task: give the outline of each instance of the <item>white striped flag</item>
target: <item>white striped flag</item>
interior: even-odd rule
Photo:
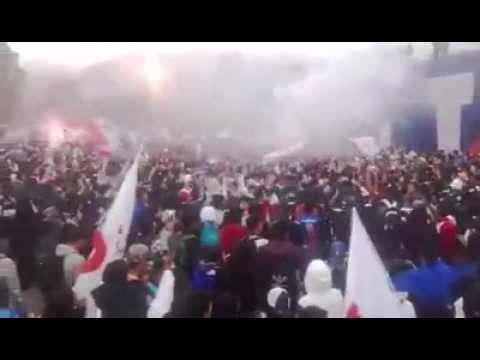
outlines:
[[[74,291],[78,299],[87,301],[87,317],[96,317],[97,310],[91,296],[91,291],[101,284],[102,275],[106,265],[113,261],[123,257],[129,230],[132,222],[135,203],[136,191],[138,176],[139,153],[136,157],[133,164],[128,171],[113,203],[107,213],[103,223],[94,232],[92,239],[92,243],[93,249],[88,259],[80,267],[80,273],[74,287]]]

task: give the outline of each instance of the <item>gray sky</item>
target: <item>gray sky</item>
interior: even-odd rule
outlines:
[[[381,43],[365,42],[9,42],[11,48],[20,53],[22,62],[39,61],[47,62],[74,67],[81,67],[90,65],[97,62],[119,57],[128,54],[143,54],[200,53],[215,54],[227,52],[239,52],[245,54],[259,54],[263,55],[278,54],[284,54],[307,55],[320,57],[333,58],[344,56],[354,51],[374,46],[397,48],[405,47],[408,42],[385,42]],[[413,42],[416,56],[422,58],[428,57],[431,53],[431,42]],[[479,43],[465,43],[457,42],[451,44],[451,51],[455,52],[473,48],[480,48]]]
[[[21,54],[21,61],[25,62],[36,60],[49,62],[76,67],[87,66],[96,62],[119,57],[126,54],[136,53],[140,54],[163,53],[205,53],[212,54],[228,52],[239,52],[245,54],[301,54],[324,57],[333,57],[342,56],[356,50],[369,47],[373,43],[363,42],[251,42],[131,42],[9,42],[11,48]]]
[[[397,105],[411,99],[411,89],[404,86],[410,70],[407,59],[381,51],[368,51],[369,48],[392,49],[394,53],[409,43],[332,42],[328,43],[231,43],[125,43],[19,43],[11,42],[11,48],[20,53],[23,62],[38,61],[80,68],[105,60],[118,58],[128,54],[147,55],[145,64],[133,62],[116,68],[116,62],[98,66],[99,71],[76,77],[55,68],[39,66],[29,73],[29,87],[25,124],[29,124],[52,111],[107,118],[120,129],[134,129],[151,135],[151,129],[167,127],[178,132],[212,133],[227,130],[244,139],[263,141],[268,138],[282,146],[300,141],[314,142],[322,152],[335,147],[358,129],[362,130],[398,117]],[[432,43],[413,43],[417,57],[426,57],[432,54]],[[464,43],[452,44],[452,52],[479,45]],[[327,68],[318,65],[324,58],[334,60]],[[215,56],[227,52],[239,53],[244,56]],[[207,54],[213,56],[181,56],[184,54]],[[179,54],[180,56],[155,57],[162,54]],[[322,57],[319,62],[305,56]],[[284,55],[305,55],[293,58]],[[253,54],[265,56],[247,58]],[[256,128],[252,134],[252,123]]]

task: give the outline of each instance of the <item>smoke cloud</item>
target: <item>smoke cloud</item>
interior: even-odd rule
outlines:
[[[219,149],[227,153],[234,148],[262,152],[265,147],[280,148],[304,142],[309,150],[317,154],[342,153],[349,137],[360,135],[377,135],[380,124],[398,119],[402,105],[421,95],[420,82],[413,69],[412,60],[396,53],[369,48],[332,61],[304,56],[250,56],[233,53],[218,55],[160,55],[155,57],[160,71],[155,73],[159,85],[154,94],[146,78],[146,59],[142,56],[131,56],[94,65],[80,71],[74,71],[43,64],[32,64],[26,67],[28,75],[23,104],[16,128],[31,128],[31,124],[42,124],[49,113],[54,112],[79,119],[105,118],[117,133],[133,132],[144,138],[164,138],[168,135],[174,140],[188,138],[193,142],[204,141],[208,143],[223,140],[223,145]]]

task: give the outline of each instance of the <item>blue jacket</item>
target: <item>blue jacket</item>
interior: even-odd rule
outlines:
[[[455,300],[454,290],[457,283],[464,277],[469,275],[477,269],[473,266],[449,266],[440,259],[433,265],[426,265],[414,270],[410,270],[406,272],[398,274],[392,278],[393,284],[398,291],[407,292],[412,296],[417,304],[424,306],[431,306],[446,307],[452,304]]]
[[[194,269],[192,277],[192,289],[197,290],[211,291],[215,290],[216,286],[216,278],[217,270],[215,266],[199,263]]]

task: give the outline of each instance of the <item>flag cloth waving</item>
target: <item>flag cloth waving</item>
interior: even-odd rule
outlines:
[[[353,138],[349,140],[354,143],[358,149],[364,156],[368,156],[372,157],[376,155],[380,152],[380,148],[377,143],[375,139],[372,137],[362,137],[358,138]]]
[[[103,223],[94,233],[92,237],[92,243],[93,249],[87,261],[82,264],[80,268],[80,273],[74,287],[74,291],[78,299],[87,301],[87,317],[95,317],[97,312],[90,294],[92,290],[101,284],[102,274],[107,264],[123,257],[128,234],[132,221],[133,216],[138,175],[138,167],[140,156],[140,152],[136,157],[133,164],[127,173],[123,182],[113,203],[108,211]]]
[[[348,262],[345,310],[345,314],[347,318],[400,318],[415,317],[412,305],[408,301],[400,299],[400,294],[396,293],[391,283],[390,278],[374,246],[369,237],[356,209],[353,209],[352,216],[352,229]]]

